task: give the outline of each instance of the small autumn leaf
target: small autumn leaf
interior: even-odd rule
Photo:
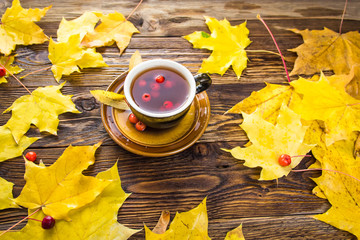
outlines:
[[[52,71],[56,80],[59,81],[63,75],[69,75],[74,72],[80,72],[79,68],[83,68],[104,67],[108,66],[104,61],[101,54],[96,52],[95,49],[86,49],[80,46],[80,35],[79,34],[75,35],[71,35],[67,42],[59,42],[57,43],[51,39],[49,45],[49,59],[53,65],[51,68]]]
[[[324,170],[322,171],[322,175],[318,178],[313,179],[316,183],[321,194],[326,197],[332,206],[327,212],[314,216],[314,218],[327,223],[335,227],[349,232],[360,238],[360,209],[359,205],[360,199],[360,164],[359,160],[354,158],[353,154],[354,148],[354,141],[355,137],[345,140],[336,142],[329,146],[317,147],[313,149],[313,153],[316,158],[321,164],[321,168],[325,169],[334,170],[332,171]],[[334,172],[333,171],[339,171],[343,173]],[[309,167],[314,169],[314,166]]]
[[[145,240],[176,239],[210,239],[208,235],[208,220],[206,206],[206,197],[197,207],[187,212],[177,213],[174,219],[171,223],[169,228],[166,232],[162,234],[158,234],[154,233],[145,225]]]
[[[232,27],[226,19],[219,21],[217,19],[205,16],[206,23],[211,31],[211,35],[200,31],[195,32],[183,37],[193,44],[193,48],[204,48],[213,51],[209,58],[205,59],[203,62],[199,72],[206,73],[216,73],[223,75],[231,65],[238,78],[240,78],[242,71],[246,68],[248,59],[245,49],[251,42],[248,37],[249,31],[246,27],[246,22]]]
[[[44,42],[48,40],[47,36],[43,32],[43,31],[39,26],[34,23],[40,20],[52,6],[47,7],[43,9],[25,9],[21,7],[19,0],[14,0],[11,7],[6,10],[1,19],[0,30],[0,52],[6,55],[8,55],[14,50],[16,45],[22,45],[39,44]]]
[[[300,162],[302,158],[300,157],[293,157],[289,166],[284,167],[279,164],[278,160],[280,155],[285,154],[292,156],[299,156],[307,154],[313,146],[304,143],[303,140],[308,127],[301,124],[301,117],[288,108],[285,104],[280,109],[276,125],[270,123],[263,119],[261,111],[256,111],[250,114],[243,113],[244,120],[240,127],[245,130],[252,145],[246,148],[236,147],[231,150],[225,150],[232,154],[237,159],[245,160],[244,165],[251,168],[260,167],[262,168],[259,180],[273,180],[288,175],[292,168],[296,167]]]
[[[227,234],[224,240],[245,240],[244,235],[243,237],[242,225],[240,225],[240,226],[235,229],[234,229],[227,233]]]
[[[345,92],[345,88],[340,90],[332,86],[323,74],[320,77],[319,81],[311,81],[300,78],[299,80],[291,82],[291,84],[295,89],[296,92],[303,95],[302,103],[294,106],[294,111],[301,115],[305,120],[321,120],[325,122],[326,132],[326,144],[329,145],[339,140],[346,139],[350,136],[353,131],[360,131],[360,101],[352,97]]]
[[[139,51],[137,49],[132,56],[131,56],[129,64],[129,71],[130,71],[137,65],[142,62],[142,58]]]
[[[0,200],[0,210],[6,209],[9,208],[17,208],[18,206],[15,202],[13,198],[13,193],[12,195],[13,187],[14,183],[9,182],[4,179],[0,177],[0,193],[1,191]]]
[[[103,14],[97,14],[101,21],[101,22],[92,32],[88,32],[85,36],[82,41],[82,45],[89,47],[94,47],[109,46],[116,42],[121,54],[125,49],[128,45],[133,34],[139,32],[134,25],[130,22],[126,20],[126,19],[122,14],[115,11],[116,12],[105,15]]]
[[[79,17],[75,19],[68,21],[64,18],[62,20],[57,31],[57,41],[60,42],[66,42],[69,40],[70,36],[79,34],[80,36],[80,43],[87,32],[92,32],[94,28],[97,23],[98,23],[99,19],[96,12],[85,12]]]
[[[0,58],[0,62],[10,73],[6,71],[6,75],[2,77],[0,77],[0,85],[1,83],[5,83],[7,82],[6,77],[7,77],[11,74],[9,73],[16,74],[17,74],[25,70],[16,65],[12,65],[13,61],[14,63],[14,56],[1,56]]]
[[[122,110],[128,110],[129,108],[125,100],[125,96],[124,95],[108,91],[100,90],[91,90],[90,93],[100,102],[106,105]]]
[[[25,177],[26,183],[22,190],[20,196],[14,200],[17,204],[30,209],[36,209],[41,208],[44,213],[51,216],[56,219],[63,219],[70,220],[69,211],[73,209],[77,209],[93,201],[110,183],[110,181],[99,179],[92,177],[83,175],[82,172],[95,162],[94,154],[100,143],[92,146],[76,146],[78,147],[69,146],[53,165],[48,167],[41,165],[37,165],[30,161],[25,161]]]
[[[297,53],[298,56],[295,62],[294,67],[290,75],[302,74],[311,75],[326,70],[333,70],[335,74],[347,74],[350,72],[351,66],[357,63],[360,63],[360,48],[358,47],[360,43],[360,35],[358,31],[354,31],[338,35],[340,34],[325,27],[324,30],[313,30],[309,31],[308,29],[304,30],[290,29],[295,33],[299,34],[303,37],[304,43],[296,48],[288,50]]]
[[[30,138],[26,136],[22,136],[19,141],[19,143],[16,143],[10,129],[4,126],[0,126],[0,162],[17,157],[22,155],[23,151],[27,148],[33,143],[39,139],[39,138],[34,137]]]
[[[238,103],[225,113],[237,113],[239,114],[243,112],[247,114],[251,114],[256,110],[262,112],[262,118],[266,120],[271,123],[275,124],[281,107],[284,102],[290,109],[294,105],[299,103],[301,99],[299,95],[294,92],[294,88],[288,85],[282,85],[266,83],[266,87],[258,91],[252,92],[250,96],[246,98],[242,101]]]
[[[16,239],[29,239],[46,240],[50,239],[67,240],[95,240],[99,239],[116,240],[126,240],[132,235],[138,232],[138,230],[134,230],[124,226],[117,221],[117,217],[119,209],[123,203],[130,194],[126,194],[121,187],[121,183],[117,168],[117,163],[111,168],[104,172],[99,173],[95,178],[99,180],[109,181],[111,182],[93,202],[79,209],[69,211],[69,214],[71,221],[57,220],[54,228],[45,230],[41,227],[41,224],[35,221],[29,221],[25,227],[19,231],[9,232],[3,235],[1,239],[9,240]],[[40,211],[31,217],[40,220],[42,220],[45,215]]]
[[[7,127],[11,130],[15,140],[18,144],[22,137],[28,130],[31,124],[35,125],[41,132],[45,131],[55,135],[57,134],[57,129],[59,121],[58,116],[59,115],[66,112],[79,113],[71,99],[72,95],[63,95],[60,91],[65,82],[57,86],[52,86],[40,87],[33,91],[31,95],[24,95],[17,99],[4,113],[12,111],[12,116],[5,125]]]

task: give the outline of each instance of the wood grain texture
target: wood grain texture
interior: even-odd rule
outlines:
[[[209,50],[193,49],[191,44],[181,37],[196,31],[209,31],[204,22],[205,15],[221,19],[226,17],[233,25],[246,21],[252,43],[247,49],[277,51],[265,28],[255,17],[259,12],[272,30],[286,58],[290,70],[297,54],[286,51],[303,43],[301,37],[289,31],[288,28],[309,29],[321,29],[325,26],[336,31],[338,30],[344,2],[335,0],[315,0],[311,1],[293,0],[278,1],[268,0],[239,1],[191,0],[178,1],[164,0],[145,0],[130,20],[142,33],[134,35],[128,47],[120,57],[116,46],[98,48],[109,67],[105,68],[86,69],[62,78],[67,82],[62,90],[63,94],[73,95],[73,100],[81,114],[66,113],[59,116],[60,122],[57,136],[40,133],[34,128],[30,129],[28,136],[43,136],[28,149],[35,151],[45,164],[50,165],[57,159],[68,145],[89,145],[104,141],[96,154],[96,163],[84,173],[93,176],[99,172],[109,168],[118,160],[119,171],[124,191],[133,193],[119,210],[118,221],[130,227],[140,229],[145,222],[150,228],[154,227],[162,210],[169,210],[173,219],[176,211],[183,212],[195,207],[207,196],[209,223],[209,236],[213,239],[224,239],[226,233],[242,223],[245,239],[357,239],[352,235],[310,217],[322,213],[331,206],[328,202],[315,196],[311,192],[316,185],[309,177],[317,177],[320,173],[292,173],[278,181],[258,181],[260,168],[251,169],[243,166],[241,162],[220,149],[244,145],[249,140],[240,128],[241,116],[234,114],[223,114],[232,106],[265,86],[264,82],[286,84],[286,78],[280,58],[276,55],[262,52],[249,52],[248,66],[239,81],[231,69],[222,76],[212,74],[213,84],[207,92],[211,105],[211,115],[209,124],[203,136],[190,148],[173,156],[158,158],[150,158],[135,155],[117,146],[104,129],[100,115],[100,105],[88,91],[96,89],[104,89],[120,74],[127,70],[131,55],[138,49],[144,60],[159,58],[171,59],[180,62],[195,74],[201,66],[201,62],[211,54]],[[138,1],[126,0],[121,1],[109,0],[100,1],[90,0],[77,1],[69,0],[21,0],[23,7],[41,8],[50,5],[54,6],[38,24],[48,36],[55,38],[58,26],[62,18],[74,19],[86,11],[120,12],[127,16],[136,5]],[[47,43],[38,45],[16,47],[16,63],[26,70],[18,76],[52,65],[48,59]],[[18,196],[25,183],[23,158],[19,157],[0,163],[0,176],[15,183],[14,195]],[[0,111],[2,112],[26,92],[14,79],[10,78],[8,84],[0,84]],[[349,1],[343,31],[358,31],[360,24],[360,1]],[[21,81],[32,90],[40,86],[57,85],[50,70],[31,75]],[[26,215],[26,209],[7,209],[0,211],[0,230],[6,229]],[[11,0],[0,0],[0,15],[11,5]],[[12,114],[0,114],[0,125],[5,124]],[[307,168],[314,160],[309,158],[303,161],[298,168]],[[143,231],[130,239],[145,239]]]

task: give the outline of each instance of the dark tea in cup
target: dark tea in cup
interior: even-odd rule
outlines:
[[[140,108],[153,113],[165,113],[173,111],[182,106],[187,100],[189,96],[190,87],[188,81],[179,73],[169,69],[155,68],[157,69],[151,69],[138,75],[133,82],[131,93],[133,99]]]

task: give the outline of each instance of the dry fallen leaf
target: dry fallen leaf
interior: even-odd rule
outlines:
[[[360,48],[358,47],[360,44],[360,35],[358,31],[353,31],[339,35],[338,33],[326,28],[323,30],[302,30],[292,29],[293,32],[299,34],[303,37],[304,43],[296,48],[289,50],[297,53],[298,56],[295,62],[294,67],[290,75],[302,74],[311,75],[326,70],[333,70],[335,74],[348,74],[353,64],[360,63]]]
[[[225,150],[232,154],[237,159],[245,160],[244,165],[252,168],[257,167],[261,167],[262,169],[259,180],[273,180],[288,175],[291,170],[299,164],[303,157],[292,157],[290,165],[285,167],[281,166],[278,161],[280,155],[285,154],[292,156],[302,156],[308,153],[314,145],[305,144],[303,141],[306,131],[308,127],[301,124],[301,117],[288,108],[286,105],[283,105],[279,112],[276,125],[268,122],[262,118],[262,111],[256,111],[251,114],[243,113],[244,120],[241,126],[245,131],[252,145],[246,148],[236,147],[231,150]]]
[[[90,93],[100,102],[106,105],[122,110],[128,110],[129,108],[125,100],[125,96],[124,95],[108,91],[100,90],[91,90]]]
[[[96,15],[100,18],[101,22],[92,32],[88,32],[85,36],[82,41],[82,45],[93,48],[94,47],[109,46],[116,42],[121,54],[125,49],[128,45],[133,34],[140,32],[136,28],[131,22],[127,21],[125,17],[121,13],[116,12],[105,15],[100,13]]]
[[[14,50],[16,45],[22,45],[39,44],[44,42],[48,40],[47,36],[43,32],[43,31],[39,26],[34,23],[40,20],[52,6],[47,7],[43,9],[25,9],[21,7],[19,0],[14,0],[11,8],[7,8],[1,19],[0,30],[0,52],[6,55],[8,55]]]
[[[31,95],[24,95],[17,99],[4,113],[12,111],[12,116],[5,125],[7,127],[11,130],[15,140],[18,144],[22,137],[28,130],[32,124],[39,128],[40,132],[45,131],[55,135],[57,134],[57,129],[59,121],[58,116],[59,115],[66,112],[79,113],[71,99],[72,96],[68,95],[64,95],[59,91],[65,83],[55,86],[40,87],[33,91]]]
[[[93,146],[76,146],[78,147],[69,146],[53,165],[48,167],[41,165],[37,165],[30,161],[25,161],[25,166],[26,170],[24,176],[26,183],[20,194],[14,201],[19,205],[28,208],[31,210],[41,208],[44,213],[51,216],[56,219],[63,219],[70,220],[69,214],[70,210],[79,208],[93,201],[110,183],[110,181],[98,179],[90,176],[84,176],[82,172],[95,162],[94,154],[100,143]]]
[[[0,77],[0,85],[1,83],[5,83],[7,82],[6,77],[7,77],[11,74],[9,73],[16,74],[17,74],[24,70],[25,69],[23,69],[16,65],[12,65],[13,61],[14,63],[14,56],[1,56],[0,59],[0,63],[11,73],[7,72],[6,71],[6,75],[4,77]]]
[[[206,23],[211,31],[211,35],[200,31],[195,32],[183,37],[193,44],[193,48],[204,48],[213,51],[209,58],[204,60],[200,69],[199,72],[206,73],[217,73],[223,75],[231,65],[238,78],[240,78],[242,71],[246,68],[248,59],[245,49],[251,42],[248,37],[249,31],[246,27],[246,22],[232,27],[226,19],[219,21],[215,18],[205,17]]]

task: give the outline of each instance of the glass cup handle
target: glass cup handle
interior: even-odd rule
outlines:
[[[212,83],[212,81],[209,75],[205,73],[200,73],[202,74],[195,75],[194,77],[196,84],[196,94],[200,93],[200,92],[204,91],[210,87]]]

